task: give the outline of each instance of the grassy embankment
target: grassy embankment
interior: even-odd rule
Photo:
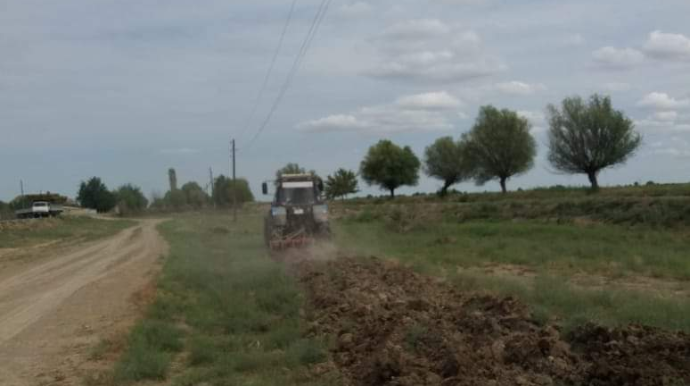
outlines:
[[[589,321],[610,325],[636,323],[690,331],[690,301],[687,297],[690,284],[690,238],[683,224],[690,221],[690,196],[674,198],[682,202],[682,211],[660,211],[677,191],[668,189],[657,201],[646,196],[628,197],[629,204],[638,209],[635,216],[610,192],[604,190],[602,196],[576,194],[575,198],[557,193],[543,196],[539,199],[518,197],[536,193],[520,192],[505,197],[489,195],[461,202],[408,198],[405,205],[369,201],[336,206],[336,212],[346,211],[344,219],[335,223],[337,244],[354,255],[374,255],[401,260],[422,272],[444,276],[462,288],[486,290],[506,295],[514,295],[531,304],[537,318],[558,318],[567,326]],[[589,212],[588,206],[609,209]],[[662,284],[666,291],[658,291],[653,286]],[[635,289],[635,282],[647,285]],[[674,297],[674,290],[683,293]],[[578,207],[577,202],[588,203]],[[623,282],[631,285],[616,285]]]
[[[85,217],[65,217],[61,218],[45,219],[25,222],[11,228],[0,230],[0,248],[20,248],[52,242],[65,240],[84,241],[90,241],[113,235],[135,224],[132,220],[102,220]]]
[[[675,228],[683,226],[690,226],[690,184],[674,184],[631,187],[605,188],[594,194],[588,189],[558,187],[509,192],[508,194],[494,193],[454,193],[442,200],[433,194],[398,198],[393,202],[383,198],[373,199],[357,199],[337,204],[344,209],[354,211],[368,210],[375,215],[378,209],[384,208],[388,213],[394,207],[424,206],[426,210],[437,213],[441,212],[447,218],[463,221],[476,220],[507,220],[522,219],[547,220],[553,222],[570,222],[583,219],[610,224],[664,228]]]
[[[144,318],[131,333],[126,350],[110,376],[104,378],[111,384],[129,384],[147,380],[163,380],[172,385],[317,385],[307,367],[324,362],[327,350],[324,343],[315,339],[305,338],[300,316],[303,299],[295,280],[285,273],[283,266],[269,259],[263,244],[261,216],[243,213],[236,225],[227,215],[181,215],[161,225],[160,230],[172,247],[159,280],[157,296]]]

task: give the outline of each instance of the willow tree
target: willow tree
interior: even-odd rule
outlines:
[[[586,103],[581,97],[565,98],[560,109],[552,105],[547,106],[550,129],[548,134],[549,138],[549,150],[548,159],[550,163],[556,170],[570,174],[587,174],[593,191],[599,189],[598,176],[601,171],[608,168],[623,164],[632,157],[640,146],[642,141],[641,135],[635,131],[633,122],[622,112],[613,108],[610,98],[594,94]]]
[[[360,172],[362,179],[370,185],[377,185],[382,189],[387,190],[390,194],[391,199],[395,197],[395,190],[402,186],[408,185],[413,186],[417,185],[419,178],[419,170],[422,164],[409,146],[401,147],[388,140],[382,140],[370,148],[360,166]]]
[[[507,192],[507,180],[511,177],[525,173],[533,167],[536,153],[536,142],[530,132],[531,126],[527,119],[520,116],[515,112],[507,109],[500,110],[492,106],[485,106],[481,108],[475,124],[470,132],[463,135],[460,145],[463,153],[472,167],[472,174],[477,184],[482,185],[492,180],[498,180],[503,193]]]
[[[353,171],[340,168],[334,174],[328,176],[325,182],[325,193],[328,198],[332,199],[340,197],[344,200],[349,194],[353,194],[358,192],[358,183],[356,173]]]
[[[431,145],[426,148],[424,162],[424,170],[428,176],[441,180],[443,184],[439,192],[440,196],[445,196],[450,187],[470,178],[471,176],[471,166],[467,161],[467,157],[463,154],[461,144],[457,142],[451,137],[443,137],[438,139]]]

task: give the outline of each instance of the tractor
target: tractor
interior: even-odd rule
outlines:
[[[319,177],[312,174],[282,174],[275,183],[276,191],[270,210],[264,220],[264,234],[267,247],[272,251],[276,251],[312,245],[318,239],[326,239],[330,238],[330,232],[327,203],[323,198],[323,182]],[[263,182],[262,191],[264,195],[269,194],[268,182]]]

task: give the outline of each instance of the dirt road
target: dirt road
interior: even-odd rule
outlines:
[[[142,221],[139,225],[126,230],[111,238],[87,244],[65,251],[54,253],[45,252],[38,258],[15,261],[0,272],[0,383],[4,386],[64,385],[78,384],[89,366],[88,357],[93,346],[102,339],[126,330],[137,317],[136,295],[146,288],[157,268],[160,256],[166,253],[166,245],[155,230],[158,221]]]

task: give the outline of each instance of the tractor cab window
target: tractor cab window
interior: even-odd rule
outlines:
[[[314,204],[315,200],[315,193],[313,187],[309,188],[290,188],[280,187],[278,194],[278,199],[281,204],[294,205],[309,205]]]

